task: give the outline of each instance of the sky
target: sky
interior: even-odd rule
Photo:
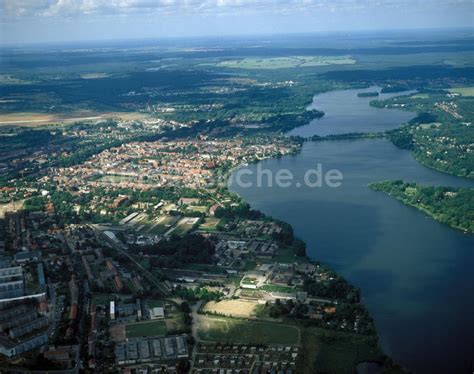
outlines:
[[[403,29],[474,27],[474,0],[0,0],[0,39],[1,43],[29,43],[95,40],[183,37],[205,36],[324,32],[333,31],[392,30]]]

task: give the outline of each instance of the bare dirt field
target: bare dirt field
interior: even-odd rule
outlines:
[[[253,301],[239,300],[221,300],[223,301],[216,302],[212,301],[207,303],[203,308],[203,311],[208,312],[215,312],[219,314],[228,316],[241,317],[245,318],[255,316],[256,308],[259,304]]]

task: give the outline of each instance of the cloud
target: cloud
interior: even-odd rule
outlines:
[[[300,12],[326,11],[331,12],[347,12],[381,8],[389,9],[398,8],[411,9],[429,7],[458,7],[463,5],[472,6],[472,0],[332,0],[3,0],[2,19],[12,21],[29,17],[59,18],[64,17],[70,18],[95,15],[100,16],[120,16],[138,14],[172,14],[178,16],[182,14],[219,15],[237,12],[238,14],[261,13],[289,14]]]
[[[309,32],[351,30],[367,30],[472,27],[473,0],[0,0],[0,43],[141,38],[181,37],[215,35],[250,35],[292,32]]]

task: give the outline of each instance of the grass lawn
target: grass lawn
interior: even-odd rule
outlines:
[[[228,318],[214,318],[206,317],[199,321],[198,332],[200,338],[207,341],[224,342],[239,344],[280,344],[289,345],[298,344],[300,339],[300,332],[298,327],[294,326],[270,323],[266,322],[246,321]]]
[[[288,293],[295,292],[295,288],[293,287],[279,285],[271,284],[265,284],[267,285],[263,285],[260,289],[261,289],[268,292],[284,292]]]
[[[302,331],[303,354],[304,360],[298,372],[310,374],[318,372],[325,373],[353,373],[358,363],[365,361],[379,361],[383,360],[383,356],[382,352],[377,344],[375,337],[362,336],[348,333],[326,330],[314,327],[306,328]]]
[[[166,335],[167,331],[166,323],[162,319],[157,321],[146,322],[140,323],[130,324],[125,326],[126,330],[126,334],[127,338],[131,338],[151,336],[161,335],[162,336]]]

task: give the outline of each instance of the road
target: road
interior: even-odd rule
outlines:
[[[191,365],[190,372],[194,371],[193,370],[196,358],[197,348],[199,342],[199,338],[197,329],[198,311],[202,305],[202,301],[198,301],[195,305],[191,306],[192,321],[191,332],[192,330],[192,335],[194,339],[194,343],[192,352],[191,357]]]
[[[195,305],[191,306],[192,320],[192,335],[194,338],[196,343],[200,341],[197,330],[197,326],[198,320],[199,317],[198,312],[202,304],[202,301],[198,301]]]

